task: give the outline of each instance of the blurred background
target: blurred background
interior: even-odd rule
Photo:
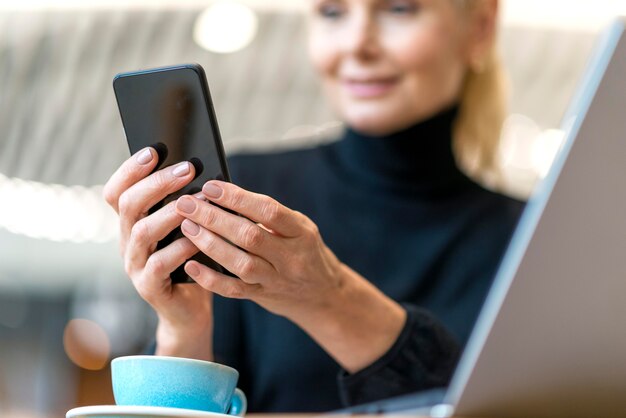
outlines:
[[[140,352],[152,338],[156,321],[150,309],[137,297],[124,273],[118,252],[116,216],[101,199],[102,186],[128,153],[110,82],[117,72],[196,61],[206,69],[227,153],[253,148],[296,147],[333,139],[341,127],[327,107],[308,62],[305,39],[307,0],[99,1],[25,0],[0,2],[0,416],[62,416],[74,406],[112,403],[108,365],[112,357]],[[503,0],[500,47],[510,80],[510,114],[504,126],[499,161],[503,175],[500,182],[487,184],[524,199],[547,170],[561,142],[560,120],[580,79],[598,33],[615,14],[626,14],[626,1],[594,0]]]

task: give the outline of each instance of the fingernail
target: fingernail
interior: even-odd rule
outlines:
[[[195,277],[199,276],[200,272],[200,270],[196,264],[194,263],[187,263],[185,266],[185,270],[187,274],[193,277]]]
[[[208,196],[212,198],[218,198],[220,197],[222,193],[222,189],[218,186],[214,184],[210,183],[206,183],[203,187],[203,193]]]
[[[190,165],[188,162],[184,162],[179,164],[174,168],[173,172],[174,176],[179,177],[183,177],[190,173]]]
[[[176,206],[179,210],[185,213],[190,214],[194,212],[196,208],[196,204],[195,199],[190,198],[186,197],[182,197],[177,201]]]
[[[136,159],[136,161],[141,165],[143,165],[147,164],[152,161],[153,157],[153,156],[150,149],[149,148],[145,148],[137,154]]]
[[[205,201],[207,200],[202,192],[198,192],[198,193],[193,194],[193,197],[200,200]]]
[[[187,219],[185,220],[184,220],[181,226],[184,232],[191,236],[195,236],[199,234],[200,230],[199,226],[193,222]]]

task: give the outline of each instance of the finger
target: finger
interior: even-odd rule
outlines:
[[[254,193],[241,188],[231,183],[214,180],[205,184],[203,188],[203,192],[208,199],[224,207],[232,210],[254,221],[262,224],[281,235],[287,237],[294,237],[299,235],[304,224],[304,217],[301,213],[292,210],[279,203],[275,200],[265,195]]]
[[[152,254],[147,261],[143,273],[135,276],[132,282],[142,297],[151,304],[171,288],[171,283],[170,274],[186,261],[195,255],[198,251],[197,247],[187,238],[180,238],[164,248]]]
[[[175,208],[176,202],[170,202],[170,203],[153,213],[137,221],[131,228],[129,236],[127,240],[120,240],[121,253],[129,265],[143,266],[147,258],[155,249],[159,241],[163,239],[183,222],[184,217],[178,214]],[[197,193],[192,197],[204,201],[203,193]]]
[[[158,241],[162,240],[171,232],[181,224],[184,218],[175,211],[175,202],[172,202],[154,213],[136,222],[131,229],[130,235],[125,247],[122,249],[127,265],[132,269],[138,269],[144,266],[148,258],[154,251],[157,246]]]
[[[148,210],[169,195],[181,189],[193,180],[195,172],[193,165],[188,162],[183,162],[158,171],[143,179],[133,185],[121,194],[119,201],[119,208],[121,232],[121,237],[123,241],[127,240],[133,225],[147,214]]]
[[[115,212],[119,212],[119,199],[123,192],[136,183],[150,174],[158,162],[158,155],[153,148],[148,147],[141,150],[125,161],[115,172],[106,183],[103,190],[103,196],[107,203],[114,208]]]
[[[273,259],[276,255],[281,253],[281,239],[257,224],[244,217],[232,214],[214,205],[191,198],[183,196],[177,200],[176,209],[178,213],[194,222],[228,240],[238,246],[269,261]]]
[[[268,262],[257,256],[251,253],[246,252],[227,242],[220,236],[206,229],[187,219],[182,222],[181,228],[184,234],[195,246],[212,259],[247,283],[260,283],[267,279],[272,273],[273,268]]]
[[[221,296],[236,299],[249,299],[255,296],[261,288],[261,284],[250,284],[238,279],[227,276],[199,263],[195,261],[188,261],[185,266],[185,272],[203,288]]]

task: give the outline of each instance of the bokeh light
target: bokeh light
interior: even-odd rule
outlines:
[[[209,51],[217,53],[231,53],[242,49],[252,42],[255,36],[258,28],[258,19],[255,13],[250,7],[235,1],[220,0],[215,2],[199,15],[196,21],[194,29],[194,39],[198,45]]]
[[[102,197],[102,186],[85,187],[43,183],[4,176],[0,172],[0,227],[12,233],[38,239],[44,239],[59,242],[73,242],[77,243],[90,242],[102,243],[116,239],[118,234],[117,217],[114,211],[106,205]]]
[[[64,329],[63,341],[65,352],[72,362],[83,369],[92,370],[102,370],[108,363],[111,352],[111,347],[109,337],[102,327],[95,322],[84,319],[71,319]]]
[[[548,173],[556,156],[564,143],[565,137],[565,131],[558,129],[551,129],[543,131],[533,142],[532,155],[531,159],[534,169],[543,179]]]

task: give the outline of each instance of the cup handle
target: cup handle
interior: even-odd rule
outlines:
[[[229,415],[240,416],[244,416],[247,410],[247,399],[244,393],[241,389],[237,388],[234,391],[231,402],[228,412]]]

